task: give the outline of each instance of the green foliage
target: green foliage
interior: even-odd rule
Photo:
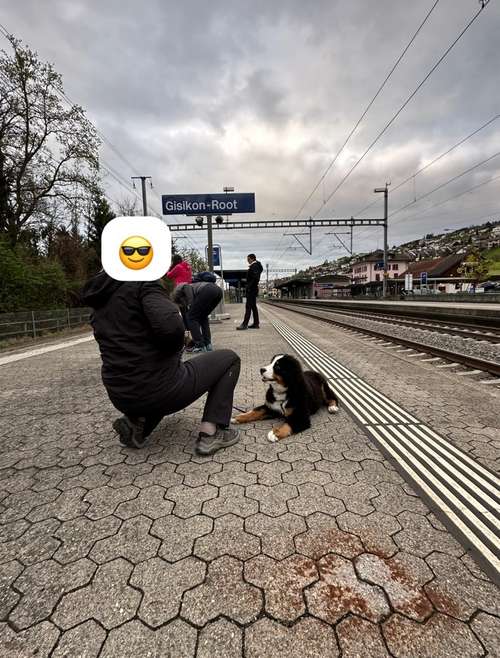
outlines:
[[[201,256],[199,252],[194,249],[181,249],[177,251],[181,256],[185,260],[190,264],[193,272],[194,273],[208,270],[208,264],[206,260]]]
[[[462,264],[457,271],[460,274],[471,281],[475,281],[476,282],[485,280],[489,269],[489,262],[479,254],[477,250],[474,250],[465,258]]]

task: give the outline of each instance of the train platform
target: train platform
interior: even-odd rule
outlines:
[[[215,347],[232,347],[242,356],[242,368],[234,406],[242,410],[262,402],[264,390],[258,371],[276,353],[295,353],[306,365],[324,372],[341,399],[341,411],[333,416],[322,410],[313,418],[312,429],[274,444],[267,441],[270,421],[241,426],[241,443],[205,459],[192,451],[203,401],[163,420],[142,451],[121,448],[110,426],[117,414],[102,388],[98,347],[89,335],[51,342],[39,348],[0,355],[0,569],[0,656],[158,657],[341,658],[447,658],[500,655],[500,595],[498,589],[497,487],[500,464],[500,392],[496,387],[478,388],[473,381],[411,355],[281,308],[263,305],[260,331],[235,332],[243,307],[230,307],[232,319],[213,327]]]

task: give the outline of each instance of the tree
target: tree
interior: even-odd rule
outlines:
[[[136,216],[138,213],[137,202],[137,198],[131,197],[133,198],[128,197],[121,200],[117,202],[118,215],[127,217],[130,216]]]
[[[95,273],[100,268],[101,258],[101,238],[102,232],[107,223],[113,219],[115,215],[103,193],[99,191],[94,197],[87,220],[87,225],[86,240],[88,251],[88,269],[90,274]]]
[[[194,249],[188,249],[184,248],[179,250],[178,251],[182,258],[188,262],[191,266],[193,272],[197,272],[206,271],[208,268],[208,264],[206,260],[201,256],[199,252]]]
[[[11,245],[16,245],[21,234],[37,221],[42,222],[54,198],[71,208],[94,187],[98,169],[98,140],[95,129],[86,118],[83,109],[77,105],[71,105],[67,110],[60,99],[64,95],[62,79],[50,63],[40,61],[36,53],[10,35],[13,55],[0,50],[0,235],[5,235]]]
[[[484,279],[488,273],[490,264],[487,259],[483,258],[477,250],[473,250],[464,260],[461,265],[457,270],[458,273],[471,282],[478,282]]]

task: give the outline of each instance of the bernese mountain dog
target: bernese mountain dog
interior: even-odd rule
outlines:
[[[274,442],[305,430],[311,426],[310,417],[319,410],[320,406],[327,406],[329,413],[336,413],[338,409],[338,399],[323,375],[314,371],[303,371],[301,364],[295,357],[285,354],[274,355],[270,364],[260,369],[262,381],[269,384],[266,394],[265,403],[247,412],[233,418],[232,422],[239,424],[274,418],[284,418],[285,422],[280,426],[274,427],[268,434],[268,440]]]

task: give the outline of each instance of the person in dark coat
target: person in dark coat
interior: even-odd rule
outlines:
[[[173,295],[173,301],[179,306],[186,325],[187,330],[190,331],[194,344],[193,348],[186,350],[195,353],[208,351],[212,351],[211,336],[209,320],[210,315],[222,298],[223,294],[222,290],[214,283],[201,281],[190,284],[182,284],[175,289]]]
[[[247,257],[247,261],[249,265],[246,284],[246,306],[244,319],[241,325],[237,327],[237,330],[255,329],[259,329],[259,316],[257,306],[258,289],[261,274],[263,270],[261,263],[257,260],[255,254],[249,254]],[[253,324],[249,325],[248,323],[252,314],[253,318]]]
[[[184,341],[184,324],[178,308],[169,298],[161,282],[122,282],[112,279],[103,270],[85,284],[81,296],[83,303],[92,307],[91,322],[102,359],[102,380],[112,404],[125,415],[112,423],[123,445],[139,448],[164,416],[182,410],[208,391],[196,448],[198,454],[207,455],[238,442],[238,433],[229,428],[234,390],[240,373],[240,357],[231,350],[221,350],[192,359],[184,364],[181,359]]]

